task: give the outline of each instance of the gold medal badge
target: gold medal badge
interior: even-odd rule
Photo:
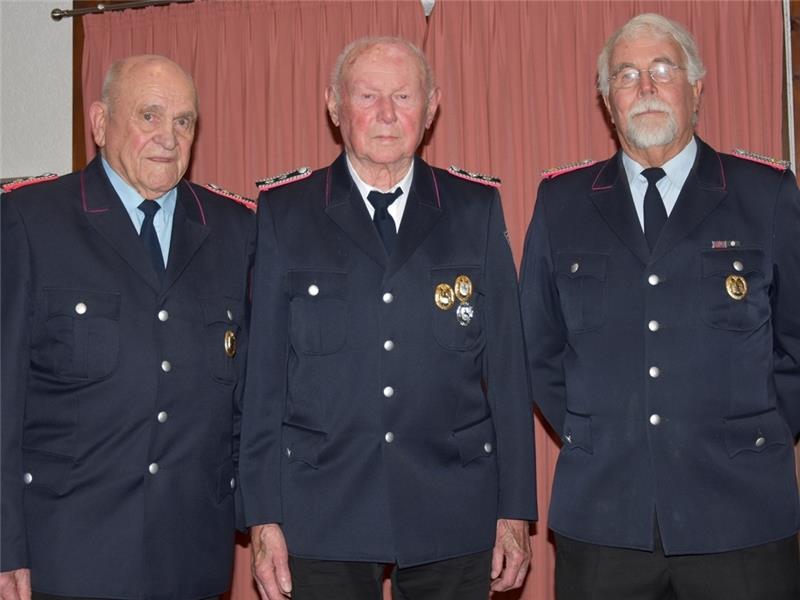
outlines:
[[[224,335],[224,349],[225,353],[229,358],[233,358],[235,356],[237,349],[237,341],[235,333],[231,330],[227,330]]]
[[[439,283],[435,289],[434,299],[436,306],[442,310],[448,310],[454,306],[455,300],[455,294],[452,287],[446,283]]]
[[[746,279],[740,275],[730,275],[726,278],[725,283],[726,291],[731,298],[737,301],[741,300],[746,296],[748,289]]]
[[[469,277],[465,275],[460,275],[455,279],[454,290],[456,298],[461,302],[468,302],[472,296],[473,290],[473,285]]]

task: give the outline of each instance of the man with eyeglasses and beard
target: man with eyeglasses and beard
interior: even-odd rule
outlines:
[[[793,174],[775,160],[719,154],[694,134],[705,72],[692,36],[683,27],[659,15],[645,14],[633,18],[609,39],[598,59],[598,86],[618,135],[621,150],[611,159],[547,177],[540,187],[522,265],[522,308],[534,400],[563,443],[555,474],[549,520],[557,542],[556,583],[559,600],[788,600],[800,597],[797,531],[800,521],[793,443],[800,429],[800,222],[800,198]]]

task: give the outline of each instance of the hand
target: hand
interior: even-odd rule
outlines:
[[[254,525],[251,530],[252,573],[262,600],[281,600],[291,596],[292,585],[288,562],[288,554],[285,540],[279,525],[275,524]]]
[[[31,596],[30,573],[29,569],[18,569],[12,571],[0,572],[0,600],[30,600]]]
[[[491,591],[504,591],[520,587],[523,583],[530,563],[531,555],[527,521],[507,519],[497,519],[496,540],[492,555],[491,584]]]

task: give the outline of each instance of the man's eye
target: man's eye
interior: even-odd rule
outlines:
[[[150,122],[154,120],[155,116],[151,113],[145,113],[143,114],[143,118],[146,122]]]
[[[619,73],[619,77],[622,81],[629,82],[636,81],[639,77],[639,71],[634,69],[626,69]]]
[[[185,129],[189,127],[191,123],[190,119],[189,119],[185,117],[181,117],[176,120],[176,123],[180,128]]]

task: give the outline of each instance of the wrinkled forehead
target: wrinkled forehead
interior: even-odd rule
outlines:
[[[628,65],[643,67],[648,66],[654,62],[664,61],[680,66],[684,66],[685,60],[683,52],[680,46],[670,35],[654,30],[643,30],[629,36],[620,37],[615,44],[609,57],[609,66],[613,70],[621,66]]]
[[[421,85],[424,81],[424,69],[417,56],[401,45],[391,44],[376,44],[363,49],[346,63],[343,77],[344,83],[349,84],[358,79],[368,79],[372,74],[379,75],[393,75],[399,77],[407,76],[412,79],[417,79]]]
[[[174,64],[170,62],[151,59],[150,60],[136,61],[126,67],[119,76],[118,87],[117,91],[122,100],[138,98],[147,95],[162,96],[180,104],[189,104],[196,110],[197,101],[195,87],[190,77]]]

